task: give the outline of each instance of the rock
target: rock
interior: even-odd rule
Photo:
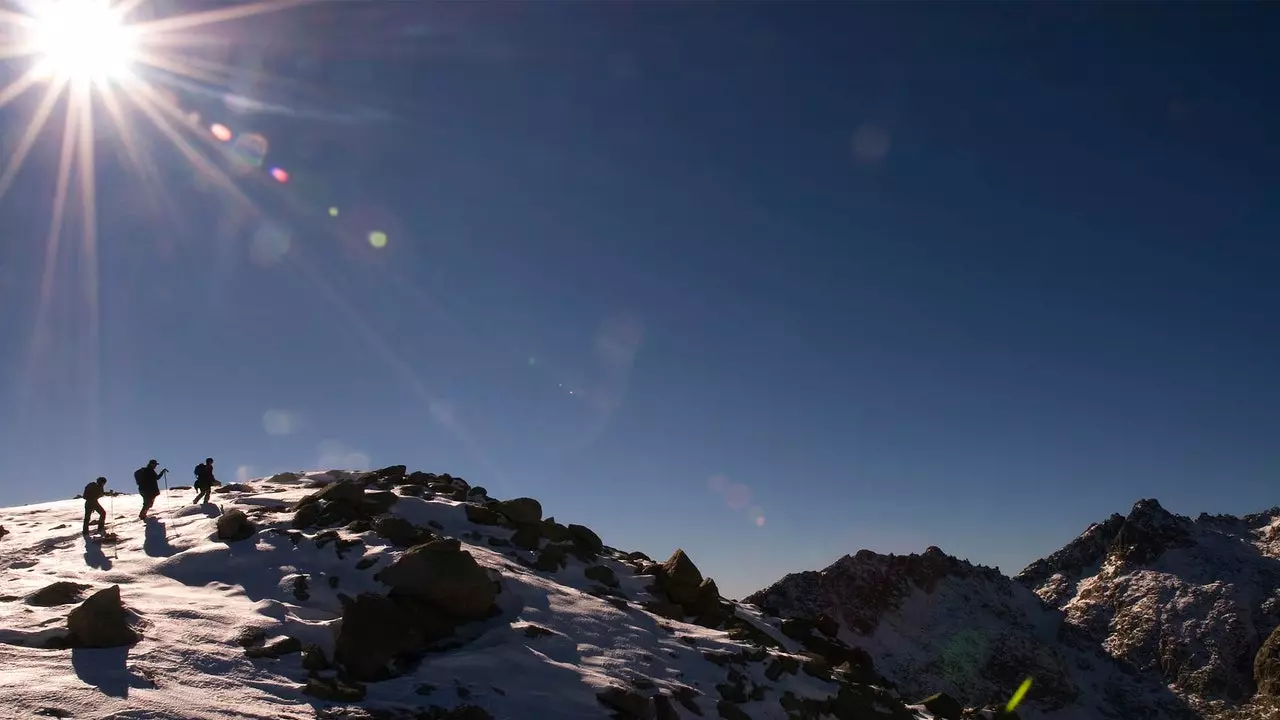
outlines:
[[[364,687],[358,684],[351,684],[337,678],[323,678],[311,677],[303,689],[305,694],[327,701],[348,703],[363,700],[365,693]]]
[[[355,569],[360,570],[364,570],[376,564],[379,559],[376,557],[363,557],[355,564]]]
[[[1280,626],[1271,633],[1255,656],[1253,667],[1253,674],[1257,689],[1257,695],[1264,697],[1280,697]]]
[[[533,551],[539,548],[541,541],[541,534],[537,525],[531,524],[527,524],[519,527],[511,537],[511,541],[514,545],[523,549]]]
[[[240,483],[232,483],[224,485],[218,486],[213,489],[213,492],[219,494],[233,492],[253,492],[255,489],[248,485]]]
[[[458,540],[437,540],[411,548],[378,575],[378,579],[393,588],[394,592],[423,598],[439,609],[463,619],[476,620],[488,617],[498,589],[485,571],[479,566],[469,552],[460,550]]]
[[[675,709],[671,700],[668,696],[659,694],[653,697],[654,712],[655,720],[680,720],[680,715]]]
[[[647,698],[637,693],[619,687],[610,687],[596,694],[597,700],[603,705],[619,713],[627,720],[653,720],[653,711]]]
[[[818,613],[814,624],[817,630],[830,638],[836,638],[839,633],[839,624],[837,620],[824,613]]]
[[[659,578],[659,583],[671,601],[683,605],[692,605],[697,603],[703,579],[701,572],[682,549],[677,549],[663,565],[665,572],[665,578]]]
[[[3,525],[0,525],[0,538],[4,537],[5,535],[9,534],[9,531],[5,529]]]
[[[58,581],[28,595],[25,600],[26,604],[41,607],[49,607],[79,602],[82,598],[84,592],[93,586],[65,581]]]
[[[494,537],[490,536],[487,540],[488,544],[493,547],[512,547],[512,542],[504,538]]]
[[[423,486],[428,485],[434,482],[436,477],[434,474],[420,471],[415,471],[406,477],[404,481],[410,484]]]
[[[539,554],[535,563],[535,568],[545,572],[555,572],[564,566],[566,553],[564,545],[553,543],[544,547]]]
[[[395,493],[390,491],[378,491],[380,492],[365,493],[360,504],[362,510],[370,516],[375,516],[388,512],[393,505],[399,500],[399,496]]]
[[[482,486],[474,486],[468,490],[467,494],[469,500],[487,497],[487,490]]]
[[[217,521],[217,537],[226,542],[235,542],[247,539],[256,532],[256,528],[243,511],[236,509],[231,509],[222,514]]]
[[[540,523],[542,519],[542,507],[536,499],[523,497],[502,501],[498,504],[497,511],[518,525],[526,525]]]
[[[960,720],[964,709],[956,699],[945,693],[938,693],[920,701],[915,704],[922,705],[940,720]]]
[[[315,525],[319,518],[321,507],[315,503],[301,506],[294,515],[291,525],[294,529],[306,529]]]
[[[718,702],[716,707],[719,717],[725,720],[752,720],[748,714],[731,701],[722,699]]]
[[[409,598],[395,598],[366,593],[360,595],[351,603],[344,607],[342,622],[335,648],[335,661],[343,667],[349,677],[364,681],[383,680],[393,675],[388,666],[394,660],[412,656],[425,650],[432,642],[446,638],[453,633],[457,620],[425,603]]]
[[[237,645],[247,648],[262,645],[265,641],[265,630],[260,627],[247,627],[240,630],[234,639]]]
[[[361,507],[365,493],[363,485],[359,482],[350,480],[343,480],[332,483],[299,501],[295,507],[300,508],[307,505],[319,503],[323,501],[338,504],[344,504],[357,509]]]
[[[692,688],[687,686],[678,686],[673,693],[676,700],[684,707],[696,716],[703,717],[703,712],[696,702],[698,692]]]
[[[128,617],[121,599],[120,586],[114,585],[95,593],[68,614],[67,623],[69,629],[68,642],[73,647],[104,648],[130,645],[138,641],[139,637],[128,623]]]
[[[362,533],[370,531],[373,526],[368,520],[361,519],[350,522],[346,527],[349,532],[356,533]]]
[[[246,650],[246,655],[251,658],[278,658],[283,655],[302,651],[302,644],[300,640],[287,636],[282,636],[260,647],[251,647]]]
[[[646,610],[656,615],[670,619],[677,620],[684,620],[684,611],[682,606],[674,603],[659,600],[646,602],[642,605]]]
[[[572,536],[567,527],[556,522],[553,518],[549,517],[542,521],[542,535],[552,542],[572,542]]]
[[[608,587],[617,587],[619,582],[613,570],[603,565],[597,565],[584,569],[584,576]]]
[[[575,545],[588,553],[595,555],[599,554],[603,549],[603,542],[593,531],[583,525],[569,524],[566,529],[571,539]]]
[[[527,623],[522,629],[523,633],[529,638],[543,637],[557,635],[554,631],[532,623]]]
[[[432,537],[429,533],[414,525],[406,519],[395,516],[379,518],[374,524],[373,530],[378,536],[386,539],[395,545],[402,547],[410,547]]]
[[[497,526],[501,521],[501,516],[495,511],[486,507],[472,504],[467,504],[465,507],[465,513],[468,521],[474,524],[490,526]]]
[[[367,484],[369,483],[389,481],[394,482],[402,481],[407,471],[407,467],[403,465],[394,465],[366,473],[360,477],[361,481]]]
[[[307,670],[314,671],[318,671],[328,669],[329,663],[322,649],[316,645],[307,645],[302,649],[301,660],[302,667]]]
[[[406,496],[419,497],[423,496],[426,491],[425,487],[418,485],[404,485],[399,488],[399,491],[402,496]]]
[[[705,616],[716,614],[719,609],[721,600],[717,585],[712,578],[704,578],[698,587],[697,594],[693,602],[685,604],[685,609],[688,614],[696,616]]]

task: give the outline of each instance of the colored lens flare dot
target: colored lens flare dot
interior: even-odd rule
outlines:
[[[270,171],[271,176],[280,183],[287,183],[289,179],[289,174],[284,170],[280,168],[272,168]]]
[[[336,206],[332,206],[328,208],[328,213],[330,217],[339,217],[339,210]]]
[[[218,141],[225,142],[230,141],[233,135],[230,129],[223,125],[214,123],[210,128],[211,133]]]
[[[388,241],[387,235],[381,231],[373,231],[369,233],[368,241],[372,247],[380,249],[386,246]]]

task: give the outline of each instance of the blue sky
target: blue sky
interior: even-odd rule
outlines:
[[[1267,80],[1280,70],[1280,51],[1267,47],[1280,19],[1269,6],[928,4],[325,4],[200,30],[224,42],[181,51],[228,67],[220,81],[167,82],[177,106],[202,118],[181,135],[224,170],[232,167],[206,129],[213,122],[270,139],[267,164],[288,169],[289,183],[232,174],[243,199],[207,180],[138,112],[129,123],[155,167],[145,178],[123,161],[121,134],[98,108],[96,273],[73,202],[50,273],[50,303],[38,314],[64,111],[56,111],[0,209],[0,492],[6,505],[69,497],[99,473],[129,489],[131,471],[154,455],[185,481],[194,463],[214,455],[220,478],[329,465],[397,463],[460,475],[500,496],[536,496],[559,520],[591,524],[611,544],[660,556],[682,545],[728,595],[743,595],[790,571],[819,567],[861,548],[916,553],[931,545],[1011,573],[1068,541],[1088,524],[1152,495],[1177,512],[1252,512],[1276,505],[1280,224],[1280,106]],[[10,155],[39,100],[33,91],[0,111],[0,147]],[[368,244],[371,229],[387,233],[385,248]]]

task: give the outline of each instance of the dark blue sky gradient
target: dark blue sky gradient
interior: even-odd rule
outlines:
[[[153,454],[187,480],[190,466],[212,453],[223,479],[353,460],[457,473],[501,496],[534,495],[560,520],[592,524],[610,544],[663,555],[682,545],[728,594],[746,594],[788,571],[820,566],[859,548],[916,553],[929,545],[1011,572],[1061,546],[1089,523],[1153,495],[1178,512],[1250,512],[1277,504],[1280,160],[1276,5],[953,3],[325,4],[205,30],[230,41],[197,52],[236,69],[226,84],[175,87],[178,106],[273,142],[267,161],[293,174],[283,187],[259,175],[234,180],[259,207],[252,212],[206,182],[144,118],[132,123],[159,168],[149,183],[120,160],[120,134],[100,121],[97,177],[100,356],[95,365],[78,219],[64,233],[44,346],[31,345],[56,170],[61,109],[0,207],[0,452],[5,505],[68,497],[99,473],[128,488],[130,472]],[[37,101],[33,94],[0,111],[5,152],[10,152]],[[292,109],[287,113],[241,113],[224,102],[229,92]],[[295,419],[285,435],[263,427],[269,410]],[[388,232],[387,248],[368,246],[370,229]]]

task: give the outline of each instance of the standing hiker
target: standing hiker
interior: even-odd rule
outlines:
[[[221,483],[215,479],[213,471],[214,458],[206,458],[205,462],[196,466],[194,472],[196,479],[194,486],[197,491],[197,495],[192,504],[200,504],[203,496],[203,502],[207,503],[210,502],[210,492],[215,485],[221,485]]]
[[[89,525],[94,512],[98,513],[98,533],[105,535],[105,528],[106,512],[102,507],[99,500],[105,493],[105,485],[108,480],[104,477],[100,477],[86,485],[82,494],[85,504],[82,534],[87,536],[89,532]]]
[[[157,460],[151,459],[147,465],[135,471],[134,475],[143,503],[141,510],[138,516],[140,520],[146,520],[148,512],[151,508],[156,498],[160,494],[159,485],[160,477],[167,473],[167,468],[163,469],[158,473],[155,468],[158,464]]]

